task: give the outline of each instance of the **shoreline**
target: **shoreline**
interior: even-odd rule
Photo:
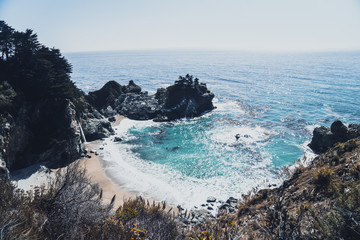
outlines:
[[[102,140],[95,140],[97,141],[88,142],[84,143],[85,148],[89,151],[88,154],[91,158],[84,158],[77,160],[80,164],[86,171],[86,175],[90,180],[93,184],[97,184],[102,189],[103,193],[103,198],[104,203],[110,203],[110,202],[114,195],[116,195],[114,203],[114,208],[116,209],[123,204],[125,200],[134,199],[138,196],[134,193],[131,193],[123,190],[110,179],[105,173],[102,164],[103,157],[101,156],[100,151]],[[125,117],[120,115],[116,115],[115,117],[116,121],[111,123],[112,127],[118,126]]]
[[[103,157],[101,153],[101,149],[103,141],[101,140],[95,140],[97,141],[88,142],[84,143],[84,147],[88,150],[88,154],[92,158],[82,158],[77,160],[82,168],[86,169],[86,177],[88,177],[93,184],[97,184],[103,192],[103,196],[102,199],[105,204],[110,203],[114,195],[116,195],[113,207],[113,209],[116,209],[122,205],[123,205],[124,201],[131,199],[135,199],[140,195],[134,192],[125,191],[123,188],[111,180],[111,178],[107,176],[102,165]],[[115,121],[111,123],[113,128],[117,127],[126,117],[119,115],[115,115]],[[176,206],[166,203],[165,211],[171,211],[177,214],[178,212]],[[143,198],[151,202],[158,204],[163,201],[151,198]]]

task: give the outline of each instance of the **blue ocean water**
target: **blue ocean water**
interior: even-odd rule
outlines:
[[[283,54],[203,51],[125,51],[121,52],[78,53],[66,54],[66,58],[73,64],[72,80],[86,92],[98,89],[110,80],[115,80],[122,84],[127,84],[129,80],[133,80],[145,90],[154,93],[158,87],[165,87],[173,83],[180,75],[191,74],[207,84],[208,88],[215,93],[214,105],[218,108],[198,118],[192,119],[183,119],[168,123],[155,123],[151,121],[138,121],[124,120],[117,129],[117,133],[126,140],[120,143],[113,143],[108,138],[104,151],[104,168],[107,175],[124,188],[148,197],[190,207],[203,203],[209,195],[223,200],[230,196],[239,197],[257,185],[280,184],[281,180],[278,175],[279,169],[289,165],[306,154],[309,160],[313,155],[307,145],[311,138],[313,129],[319,125],[329,126],[336,118],[347,124],[360,122],[360,52]],[[240,134],[240,138],[236,141],[235,134]]]

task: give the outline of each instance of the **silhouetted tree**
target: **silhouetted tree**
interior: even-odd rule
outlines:
[[[30,29],[23,32],[16,31],[5,23],[4,21],[0,21],[0,41],[1,55],[0,68],[2,75],[2,81],[7,81],[15,90],[19,94],[24,96],[28,99],[37,101],[45,99],[64,98],[75,100],[82,95],[81,91],[77,88],[71,80],[70,75],[72,68],[68,61],[63,57],[58,49],[52,48],[50,49],[39,43],[37,34]]]
[[[13,37],[14,29],[8,26],[5,22],[1,20],[0,23],[0,45],[1,55],[1,59],[4,60],[8,59],[13,50]]]

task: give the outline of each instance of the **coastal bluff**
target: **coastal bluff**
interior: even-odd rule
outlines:
[[[153,95],[149,95],[131,80],[128,85],[123,86],[114,81],[109,81],[99,90],[85,94],[79,90],[71,83],[70,87],[77,90],[77,94],[71,98],[64,97],[31,99],[31,93],[26,93],[30,96],[23,97],[23,92],[13,87],[11,81],[3,81],[1,90],[12,93],[6,97],[7,104],[12,107],[3,111],[0,115],[0,145],[1,149],[0,156],[2,167],[11,171],[29,166],[39,162],[49,163],[49,166],[64,164],[87,155],[82,143],[86,141],[92,141],[108,137],[114,134],[110,121],[114,115],[121,114],[131,119],[140,120],[169,121],[185,117],[194,117],[199,116],[205,112],[214,109],[212,102],[214,95],[204,83],[200,83],[189,74],[184,77],[180,77],[174,84],[166,88],[161,88]]]

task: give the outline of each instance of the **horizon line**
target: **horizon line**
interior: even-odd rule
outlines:
[[[236,52],[251,53],[284,54],[296,54],[327,53],[341,53],[360,52],[360,49],[330,49],[308,50],[256,50],[234,49],[228,49],[214,48],[210,49],[200,48],[141,48],[137,49],[124,49],[102,50],[91,50],[69,51],[59,51],[63,54],[89,53],[99,53],[122,52],[151,52],[155,51],[162,52],[172,52],[170,51],[177,52]]]

